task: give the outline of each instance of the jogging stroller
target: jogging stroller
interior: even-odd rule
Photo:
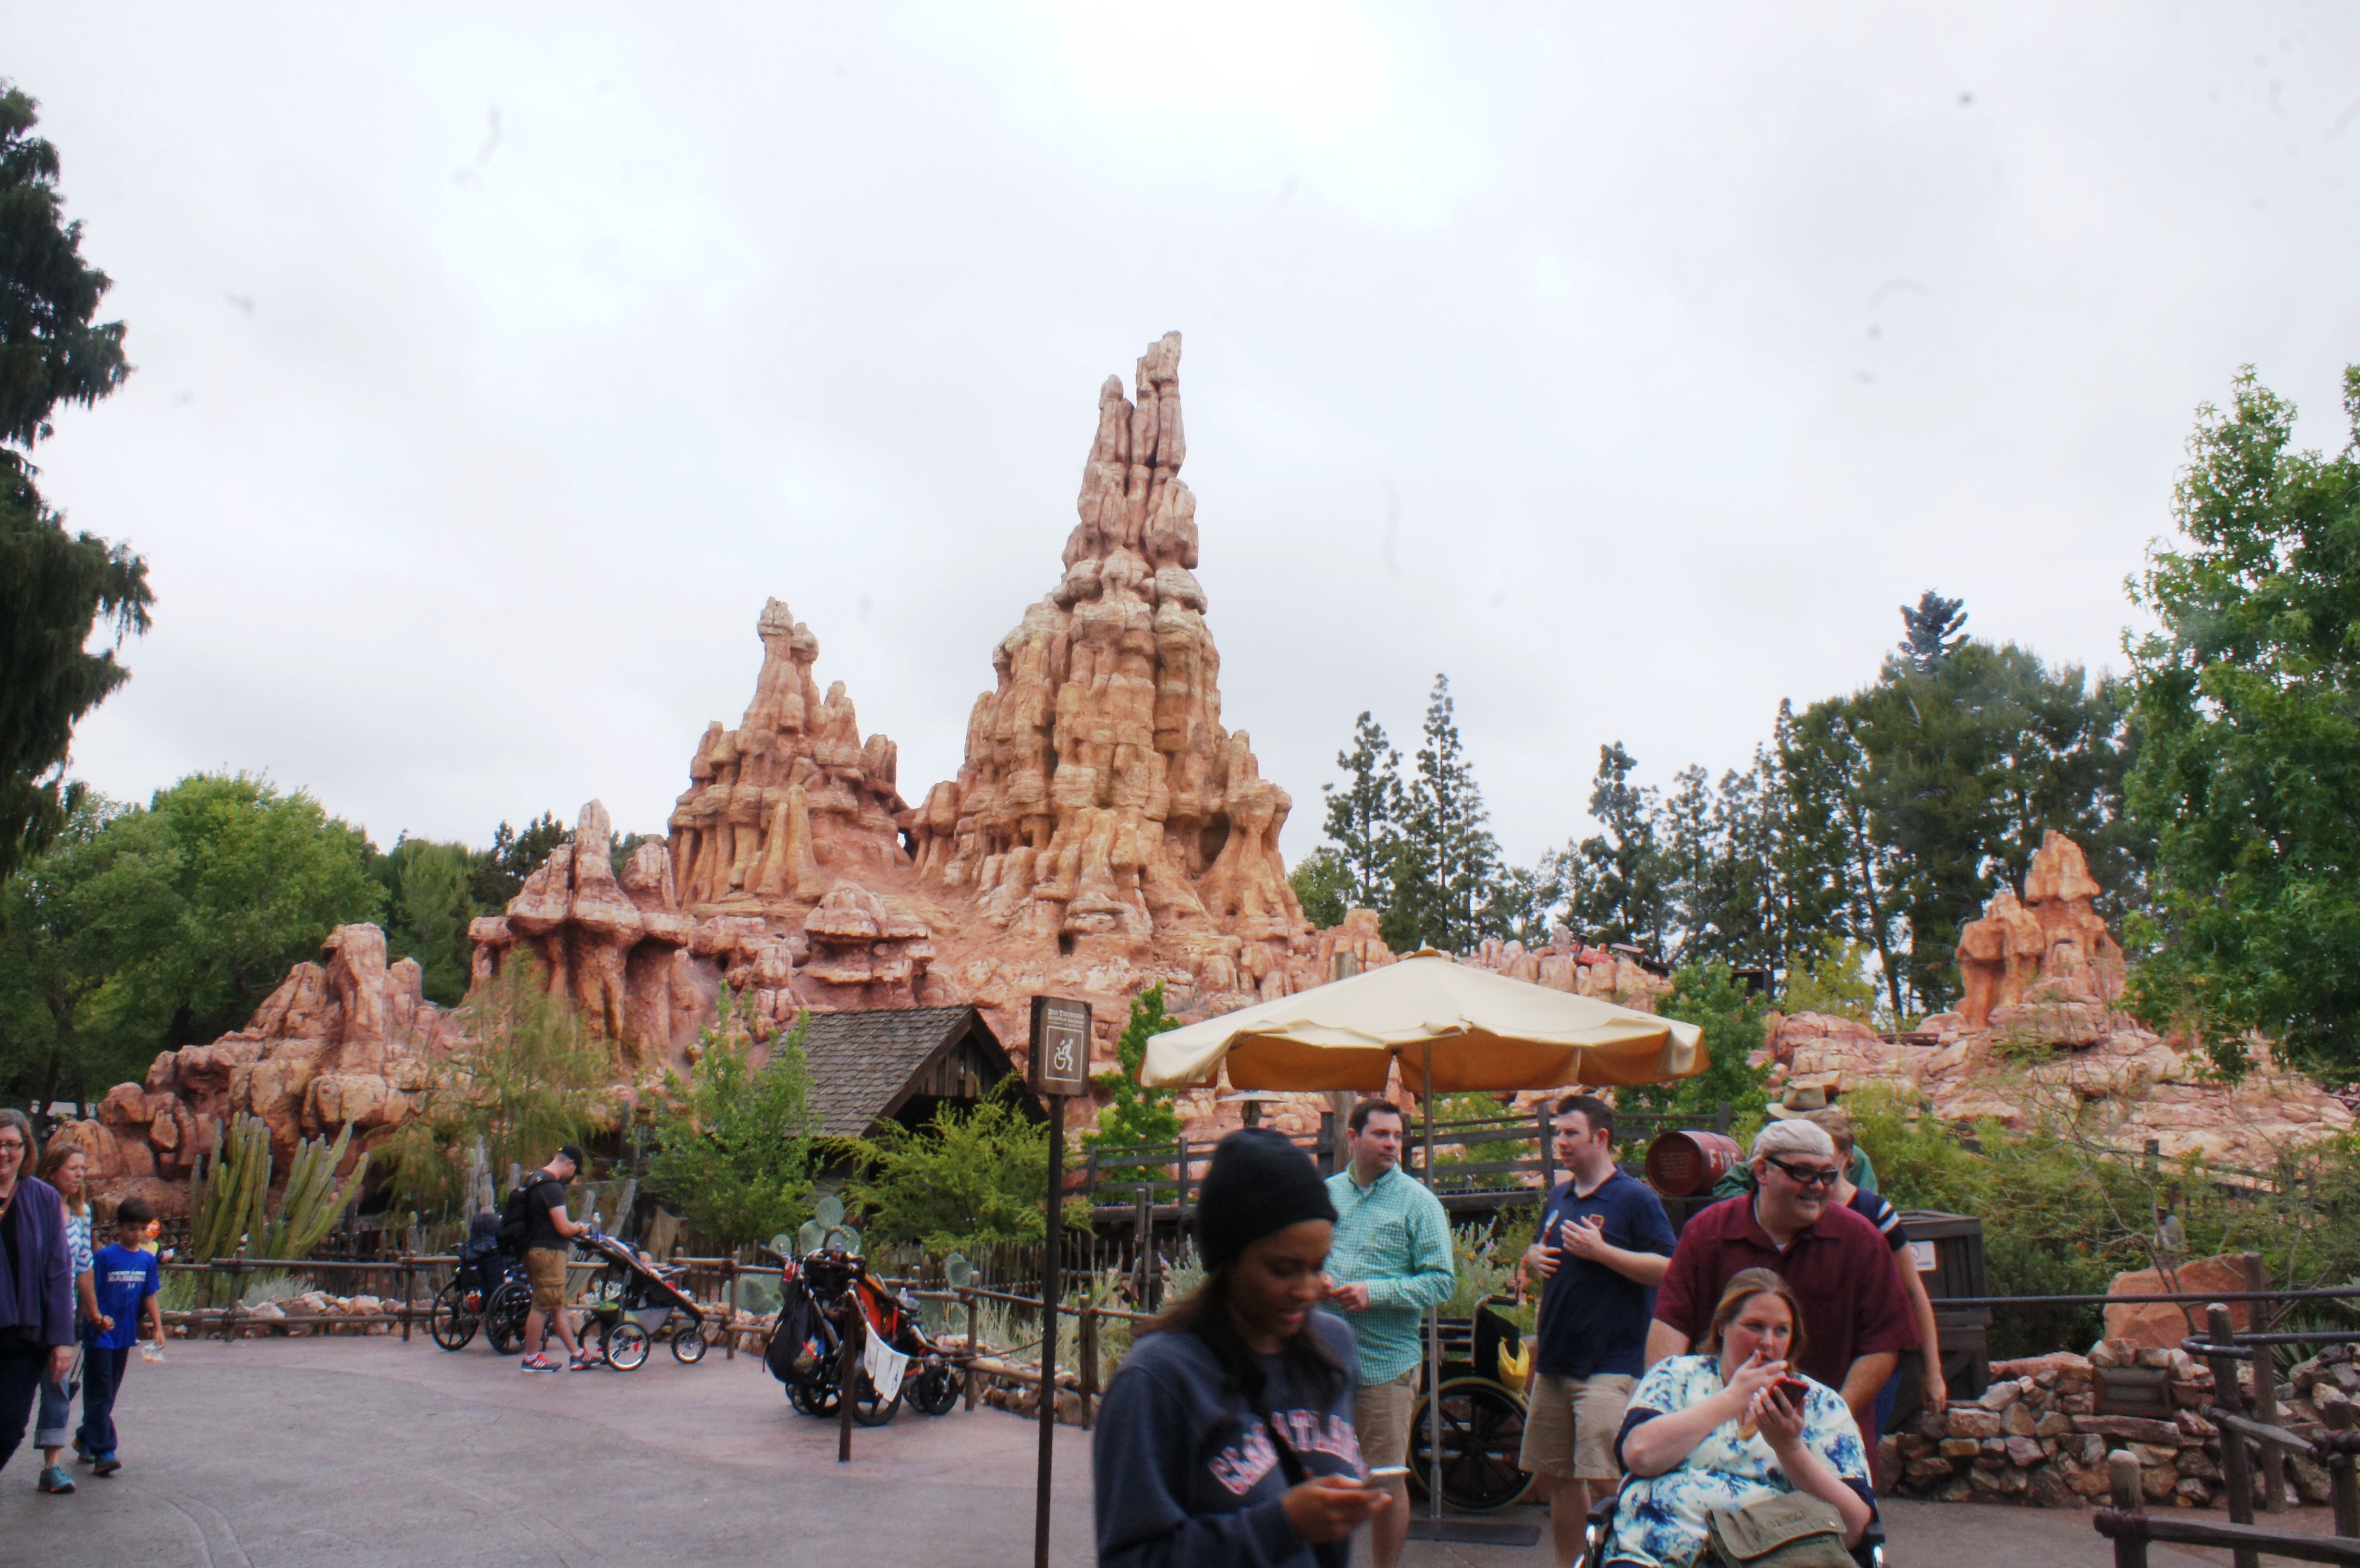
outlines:
[[[600,1231],[594,1230],[576,1243],[591,1260],[604,1265],[585,1301],[589,1318],[584,1328],[585,1342],[594,1324],[601,1352],[608,1366],[629,1371],[645,1363],[654,1339],[668,1336],[674,1357],[683,1364],[695,1364],[708,1348],[704,1334],[705,1313],[680,1283],[684,1268],[659,1264],[645,1254]]]
[[[877,1342],[908,1358],[897,1385],[884,1395],[865,1364],[853,1367],[853,1416],[862,1425],[880,1426],[891,1421],[905,1398],[924,1415],[943,1415],[956,1405],[961,1383],[949,1357],[923,1334],[918,1302],[905,1291],[893,1291],[869,1273],[863,1260],[836,1243],[796,1259],[782,1258],[781,1304],[765,1356],[766,1366],[784,1385],[788,1398],[800,1412],[818,1417],[836,1414],[843,1396],[842,1348],[857,1311],[864,1321],[867,1341]]]
[[[505,1247],[499,1236],[500,1215],[491,1211],[473,1215],[468,1237],[457,1251],[458,1263],[453,1279],[437,1293],[430,1311],[430,1333],[442,1348],[456,1352],[471,1343],[479,1326],[484,1327],[496,1352],[511,1355],[521,1342],[524,1315],[530,1305],[530,1289],[521,1257]]]

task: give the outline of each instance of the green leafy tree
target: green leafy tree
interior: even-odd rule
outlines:
[[[417,959],[422,968],[424,996],[445,1007],[459,1005],[466,992],[472,976],[473,945],[466,933],[471,921],[483,910],[470,894],[470,851],[463,844],[404,839],[372,868],[387,895],[387,934],[390,957]]]
[[[1748,993],[1727,964],[1700,960],[1675,971],[1673,988],[1657,1009],[1663,1016],[1699,1025],[1710,1063],[1703,1073],[1671,1083],[1617,1089],[1617,1102],[1639,1110],[1710,1119],[1725,1100],[1738,1116],[1759,1115],[1766,1071],[1747,1065],[1747,1056],[1762,1044],[1766,1007],[1763,996]]]
[[[1160,1146],[1177,1142],[1183,1125],[1174,1107],[1178,1096],[1175,1090],[1142,1085],[1138,1082],[1151,1038],[1180,1026],[1166,1011],[1164,982],[1159,981],[1133,997],[1126,1028],[1116,1042],[1119,1069],[1097,1075],[1092,1082],[1110,1098],[1099,1112],[1098,1129],[1088,1137],[1093,1145]]]
[[[434,1062],[415,1114],[378,1150],[381,1168],[391,1170],[394,1189],[408,1201],[447,1213],[462,1203],[465,1163],[474,1148],[483,1148],[491,1171],[503,1173],[513,1164],[530,1171],[563,1146],[613,1125],[613,1051],[562,998],[550,995],[548,972],[528,954],[513,952],[492,979],[476,989],[460,1013],[461,1040],[450,1054]]]
[[[60,402],[88,406],[115,391],[127,376],[122,323],[93,321],[110,279],[80,256],[81,224],[63,221],[58,153],[48,140],[29,135],[38,121],[35,101],[0,82],[0,877],[43,846],[71,813],[71,787],[63,777],[74,724],[129,677],[115,652],[125,636],[148,630],[152,600],[143,560],[87,533],[71,535],[39,495],[26,452],[52,432],[51,415]],[[93,653],[87,645],[101,628],[112,628],[115,646]]]
[[[519,833],[504,820],[497,827],[489,848],[470,854],[469,887],[475,904],[488,911],[498,911],[521,891],[526,877],[543,862],[555,847],[571,840],[571,831],[546,811]]]
[[[1344,786],[1326,785],[1325,834],[1341,875],[1340,898],[1343,904],[1382,910],[1391,898],[1404,803],[1399,773],[1400,753],[1393,748],[1384,731],[1365,710],[1356,720],[1352,746],[1338,754],[1337,764],[1349,777]]]
[[[83,1007],[107,981],[113,945],[112,916],[102,889],[93,886],[93,843],[123,808],[91,791],[78,792],[63,827],[46,850],[0,886],[0,1095],[45,1105],[62,1095],[85,1102],[135,1065],[113,1062],[93,1046]]]
[[[1633,781],[1638,763],[1619,741],[1603,746],[1590,800],[1590,813],[1602,830],[1579,845],[1584,866],[1580,902],[1573,910],[1574,923],[1598,940],[1632,944],[1660,957],[1671,912],[1666,884],[1670,870],[1661,840],[1664,834],[1659,791]]]
[[[1289,885],[1295,892],[1306,916],[1315,927],[1325,929],[1340,925],[1349,909],[1349,874],[1333,847],[1322,844],[1300,859],[1288,877]]]
[[[1898,649],[1918,674],[1932,674],[1945,658],[1965,645],[1967,638],[1960,630],[1967,619],[1962,600],[1947,598],[1931,589],[1924,591],[1916,607],[1900,606],[1907,634]]]
[[[1430,945],[1449,953],[1467,950],[1493,931],[1490,911],[1502,866],[1497,843],[1488,827],[1488,811],[1459,737],[1448,677],[1437,674],[1430,697],[1414,775],[1406,783],[1393,869],[1393,897],[1380,924],[1388,944],[1398,952]]]
[[[1031,1121],[1019,1103],[1012,1076],[990,1095],[967,1107],[939,1105],[929,1122],[914,1129],[893,1123],[848,1145],[862,1172],[845,1184],[845,1195],[870,1217],[866,1228],[871,1236],[917,1243],[932,1252],[969,1251],[1002,1243],[1040,1242],[1045,1234],[1043,1213],[1047,1192],[1047,1137],[1045,1126]],[[1066,1206],[1066,1226],[1088,1225],[1086,1201],[1076,1199]]]
[[[816,1173],[818,1119],[810,1107],[810,1076],[802,1043],[807,1017],[772,1043],[760,1062],[749,1034],[732,1021],[732,1005],[725,991],[719,1023],[703,1032],[701,1051],[686,1083],[667,1073],[664,1093],[650,1107],[654,1147],[647,1169],[649,1190],[676,1207],[703,1243],[727,1248],[793,1231],[810,1209]]]
[[[2259,1029],[2279,1039],[2292,1056],[2343,1079],[2360,1070],[2360,365],[2346,370],[2344,403],[2351,441],[2334,458],[2292,446],[2293,406],[2241,372],[2228,410],[2202,408],[2174,499],[2180,538],[2153,550],[2132,597],[2158,623],[2155,631],[2128,640],[2140,752],[2128,784],[2130,813],[2154,835],[2158,949],[2136,970],[2133,1000],[2148,1018],[2201,1029],[2226,1070],[2245,1067],[2237,1033]]]
[[[12,1058],[62,1052],[84,1085],[139,1077],[157,1051],[215,1038],[244,1022],[294,964],[312,958],[335,925],[378,918],[383,892],[366,870],[367,843],[358,831],[330,816],[305,793],[288,795],[255,778],[198,775],[157,793],[148,807],[77,818],[77,831],[27,869],[4,899],[8,914],[0,975],[41,992],[49,1025],[18,1036],[30,1009],[0,1003]]]

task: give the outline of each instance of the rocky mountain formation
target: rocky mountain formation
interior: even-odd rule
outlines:
[[[1908,1036],[1888,1037],[1853,1019],[1808,1013],[1771,1019],[1760,1061],[1769,1068],[1771,1087],[1818,1086],[1832,1094],[1870,1085],[1884,1085],[1950,1122],[1992,1117],[2018,1129],[2044,1116],[2073,1119],[2090,1132],[2135,1153],[2151,1140],[2166,1159],[2195,1152],[2229,1165],[2267,1170],[2279,1149],[2352,1130],[2354,1116],[2341,1101],[2277,1062],[2265,1040],[2246,1041],[2255,1070],[2234,1087],[2218,1081],[2207,1053],[2191,1040],[2158,1035],[2118,1008],[2125,972],[2123,953],[2092,904],[2100,892],[2078,844],[2052,831],[2034,857],[2022,899],[2005,887],[1961,933],[1957,953],[1964,985],[1959,1009],[1928,1017]]]

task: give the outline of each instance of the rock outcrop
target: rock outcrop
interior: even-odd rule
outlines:
[[[2068,1122],[2133,1154],[2152,1141],[2166,1160],[2197,1153],[2226,1165],[2267,1170],[2282,1149],[2352,1131],[2354,1116],[2342,1101],[2277,1062],[2266,1041],[2246,1041],[2253,1070],[2234,1087],[2219,1081],[2208,1053],[2189,1040],[2158,1035],[2113,1006],[2122,992],[2123,953],[2091,905],[2097,892],[2078,845],[2053,831],[2035,857],[2023,900],[2004,890],[1959,943],[1970,999],[1959,1010],[1929,1016],[1908,1036],[1885,1036],[1856,1020],[1809,1013],[1770,1018],[1763,1055],[1772,1087],[1819,1086],[1832,1095],[1878,1084],[1951,1122],[1991,1117],[2018,1130],[2041,1121]]]
[[[322,945],[322,962],[299,964],[243,1029],[211,1043],[158,1053],[142,1083],[118,1083],[102,1101],[93,1120],[69,1124],[57,1134],[80,1145],[91,1160],[100,1193],[113,1199],[136,1191],[178,1213],[187,1206],[183,1179],[233,1115],[251,1112],[267,1123],[275,1160],[284,1171],[300,1139],[355,1128],[352,1157],[415,1113],[432,1061],[458,1037],[456,1021],[422,996],[422,972],[414,959],[388,963],[385,936],[375,925],[338,926]]]

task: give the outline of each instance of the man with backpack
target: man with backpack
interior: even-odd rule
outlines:
[[[564,1307],[570,1238],[588,1234],[589,1227],[570,1220],[565,1212],[565,1187],[580,1169],[582,1155],[578,1148],[567,1144],[543,1168],[529,1175],[509,1198],[502,1217],[502,1241],[521,1247],[532,1297],[525,1325],[525,1350],[519,1370],[553,1373],[588,1368],[597,1363],[578,1344]],[[552,1360],[543,1354],[545,1329],[552,1329],[571,1355],[570,1360]]]

